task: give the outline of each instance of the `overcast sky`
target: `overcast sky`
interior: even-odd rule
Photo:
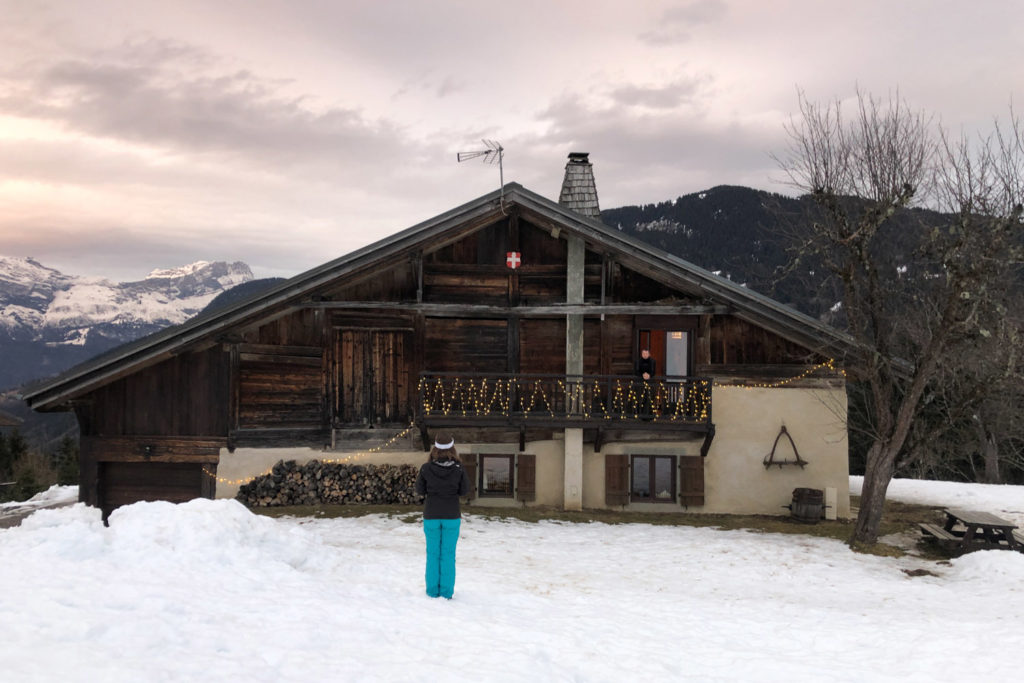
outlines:
[[[456,163],[456,152],[480,149],[482,137],[504,145],[504,178],[556,200],[569,151],[590,152],[602,208],[662,201],[725,183],[784,192],[771,154],[785,148],[784,123],[796,112],[798,88],[814,101],[852,98],[856,88],[884,96],[896,90],[913,106],[931,111],[953,130],[983,131],[1020,96],[1024,77],[1024,3],[999,0],[718,0],[601,2],[597,0],[438,1],[332,0],[0,0],[0,255],[29,256],[66,272],[126,280],[197,260],[244,260],[260,276],[291,276],[497,189],[499,168],[478,162]]]

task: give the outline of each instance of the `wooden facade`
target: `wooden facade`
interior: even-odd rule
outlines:
[[[25,393],[27,401],[38,410],[75,410],[82,432],[82,500],[109,510],[133,500],[181,500],[213,493],[219,448],[300,446],[329,447],[364,429],[401,429],[415,423],[424,446],[436,427],[474,429],[477,441],[540,438],[575,427],[598,449],[627,431],[631,439],[700,438],[708,444],[715,433],[709,382],[751,383],[798,375],[844,341],[816,322],[554,204],[513,184],[499,196],[490,195],[293,279],[256,298],[115,350]],[[699,459],[685,461],[680,497],[688,505],[702,505],[703,477]],[[635,371],[640,345],[650,346],[659,363],[658,390],[638,383]],[[568,329],[582,323],[582,374],[567,373]],[[621,499],[621,461],[609,457],[608,501]],[[585,244],[583,263],[572,266],[567,241],[571,237]],[[571,282],[580,283],[583,302],[569,303]],[[506,265],[507,252],[521,253],[522,264],[514,270]],[[532,465],[527,458],[523,477],[529,482]]]

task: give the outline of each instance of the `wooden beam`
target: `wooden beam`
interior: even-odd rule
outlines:
[[[520,292],[519,269],[509,269],[508,280],[508,304],[512,307],[518,306],[520,302]],[[519,226],[518,213],[513,213],[509,218],[509,224],[508,228],[509,232],[508,239],[509,251],[520,252]]]
[[[712,441],[715,435],[715,425],[710,423],[709,428],[705,434],[700,450],[700,454],[703,458],[707,457]]]
[[[221,438],[180,436],[176,437],[139,435],[138,436],[104,437],[82,437],[83,448],[91,455],[93,462],[165,462],[188,463],[218,463],[220,449],[227,446],[227,439]]]
[[[413,311],[435,317],[504,317],[510,315],[526,317],[558,317],[571,314],[594,315],[650,315],[663,316],[725,315],[733,312],[731,308],[726,306],[695,304],[605,304],[562,304],[515,306],[511,307],[469,304],[414,303],[395,303],[360,301],[337,302],[333,301],[309,302],[296,308],[323,308],[335,310],[378,309],[384,311],[394,310]]]

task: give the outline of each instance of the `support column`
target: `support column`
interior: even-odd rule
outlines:
[[[564,474],[564,510],[582,510],[583,467],[583,430],[579,428],[565,429],[564,440],[565,453]],[[567,304],[584,304],[584,277],[585,243],[580,237],[568,236],[567,281]],[[566,370],[567,380],[576,379],[583,374],[584,327],[582,314],[568,314],[566,322]],[[567,381],[567,410],[571,413],[579,412],[570,399],[574,396],[574,383]]]
[[[583,429],[574,428],[565,430],[564,443],[565,451],[564,474],[564,501],[563,508],[568,511],[582,511],[583,487]]]

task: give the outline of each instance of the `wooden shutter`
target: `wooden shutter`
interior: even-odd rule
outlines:
[[[462,465],[467,475],[470,485],[470,489],[469,494],[464,498],[467,501],[477,498],[477,468],[478,456],[475,454],[461,455]]]
[[[679,494],[680,504],[687,506],[701,506],[705,504],[704,489],[704,460],[700,455],[694,456],[679,456],[680,478]]]
[[[519,454],[516,458],[516,499],[520,501],[534,501],[536,498],[536,456],[532,454]]]
[[[629,501],[629,454],[605,454],[605,499],[606,505],[626,505]]]

